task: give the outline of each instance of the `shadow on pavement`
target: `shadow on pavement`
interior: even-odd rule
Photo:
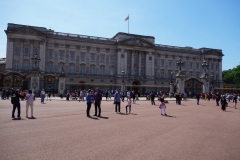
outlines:
[[[94,120],[98,120],[100,119],[93,117],[90,116],[86,117]]]
[[[130,113],[129,114],[133,115],[137,115],[139,114]]]
[[[26,117],[29,119],[38,119],[35,117]]]
[[[14,118],[11,120],[23,120],[25,119],[19,118]]]
[[[165,117],[176,118],[176,116],[172,116],[168,115],[167,116],[163,115],[161,115]]]
[[[101,116],[98,118],[109,119],[109,117],[108,117]]]

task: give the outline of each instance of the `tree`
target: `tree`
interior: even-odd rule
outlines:
[[[235,68],[227,70],[224,70],[222,73],[222,78],[225,83],[230,84],[234,84],[238,87],[240,87],[240,65],[236,66]]]

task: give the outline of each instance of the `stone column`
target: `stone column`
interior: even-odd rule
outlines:
[[[45,50],[46,46],[45,40],[41,40],[40,43],[40,52],[39,56],[41,60],[39,64],[39,67],[42,72],[45,72],[45,52],[46,54]]]
[[[58,93],[64,95],[65,89],[65,77],[59,77],[58,89]]]
[[[128,55],[127,50],[124,50],[124,56],[125,60],[124,58],[125,64],[124,68],[125,72],[125,77],[127,75],[128,77],[127,72],[127,57]]]
[[[138,67],[139,71],[138,69],[138,75],[141,76],[141,57],[142,59],[141,55],[142,57],[142,52],[140,50],[138,55],[139,59],[139,63]]]
[[[147,78],[149,75],[149,62],[148,64],[149,60],[149,55],[147,51],[145,58],[146,58],[145,71]]]
[[[154,77],[154,70],[155,66],[154,65],[155,61],[155,57],[153,52],[152,51],[152,55],[151,58],[152,56],[151,64],[151,68],[152,66],[151,71],[151,76]]]
[[[13,51],[14,52],[13,48],[14,38],[9,38],[7,39],[7,43],[6,58],[6,68],[4,69],[9,70],[11,70],[13,67],[13,63],[12,65],[13,59],[13,53],[14,55]]]
[[[19,69],[22,70],[23,68],[23,63],[24,49],[24,39],[20,39],[21,44],[20,47],[19,61]]]
[[[131,64],[131,75],[134,76],[134,57],[135,51],[133,51],[131,52],[132,56],[131,54],[132,59]]]
[[[116,71],[117,69],[117,75],[120,76],[121,76],[121,71],[122,73],[121,66],[121,49],[118,49],[117,52],[117,66]]]

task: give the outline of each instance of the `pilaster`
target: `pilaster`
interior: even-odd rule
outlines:
[[[13,66],[12,61],[13,63],[13,48],[14,38],[8,38],[7,40],[7,44],[6,59],[6,68],[4,69],[8,70],[11,70]]]
[[[44,39],[40,41],[40,55],[39,55],[41,60],[39,66],[40,70],[43,72],[45,72],[45,56],[46,50],[45,52],[46,44]]]

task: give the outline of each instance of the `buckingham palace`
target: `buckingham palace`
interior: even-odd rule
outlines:
[[[155,37],[119,32],[111,38],[106,38],[75,34],[56,32],[54,30],[41,27],[16,24],[9,23],[5,32],[7,36],[6,63],[5,71],[0,72],[0,86],[14,88],[39,90],[43,88],[47,91],[57,94],[67,89],[73,90],[93,88],[97,87],[103,90],[114,90],[121,87],[124,84],[125,89],[133,89],[142,93],[153,91],[160,91],[169,92],[170,86],[169,84],[173,83],[173,91],[176,86],[177,73],[181,71],[184,88],[184,92],[203,92],[202,87],[203,83],[200,77],[205,71],[207,75],[207,80],[209,84],[208,88],[213,87],[218,88],[222,87],[222,59],[223,55],[222,50],[218,49],[204,48],[181,47],[159,44],[155,44]],[[207,67],[204,71],[204,63]]]

